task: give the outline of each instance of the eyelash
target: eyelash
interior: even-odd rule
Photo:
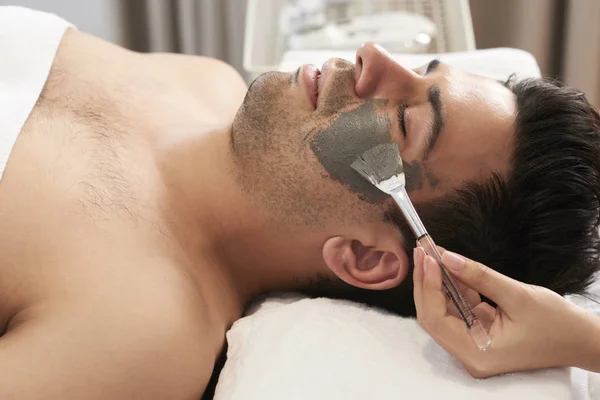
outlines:
[[[406,103],[402,103],[398,108],[397,113],[399,124],[399,125],[401,132],[404,136],[406,139],[407,134],[405,125],[405,121],[404,116],[405,118],[405,112],[408,107]]]

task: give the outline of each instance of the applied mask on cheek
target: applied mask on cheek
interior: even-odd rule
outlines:
[[[385,110],[388,100],[372,99],[348,111],[341,112],[337,118],[332,122],[330,126],[317,132],[311,142],[311,148],[322,166],[328,173],[330,178],[346,186],[353,192],[359,195],[361,199],[370,203],[379,203],[386,199],[386,195],[361,177],[361,176],[349,166],[364,152],[380,144],[389,143],[391,139],[391,124]]]

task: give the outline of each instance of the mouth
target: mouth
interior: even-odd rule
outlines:
[[[301,67],[302,82],[307,94],[309,99],[315,110],[316,110],[318,105],[319,85],[318,81],[321,74],[320,70],[314,65],[310,64],[306,64]]]

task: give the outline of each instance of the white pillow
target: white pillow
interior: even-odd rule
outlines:
[[[459,363],[433,341],[418,325],[414,319],[402,318],[354,303],[328,299],[309,299],[289,296],[273,297],[263,302],[248,316],[236,322],[228,333],[228,359],[221,373],[215,396],[216,400],[259,399],[264,400],[325,399],[330,400],[397,399],[406,398],[479,400],[510,399],[588,399],[587,377],[580,370],[552,369],[506,375],[483,380],[472,379]],[[575,385],[571,383],[571,373],[583,375]]]

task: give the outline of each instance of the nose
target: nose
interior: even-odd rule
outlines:
[[[372,42],[367,42],[361,46],[356,55],[355,72],[355,90],[358,96],[362,98],[368,98],[372,97],[383,98],[396,98],[400,96],[409,96],[414,90],[420,79],[419,75],[395,62],[384,48]]]

